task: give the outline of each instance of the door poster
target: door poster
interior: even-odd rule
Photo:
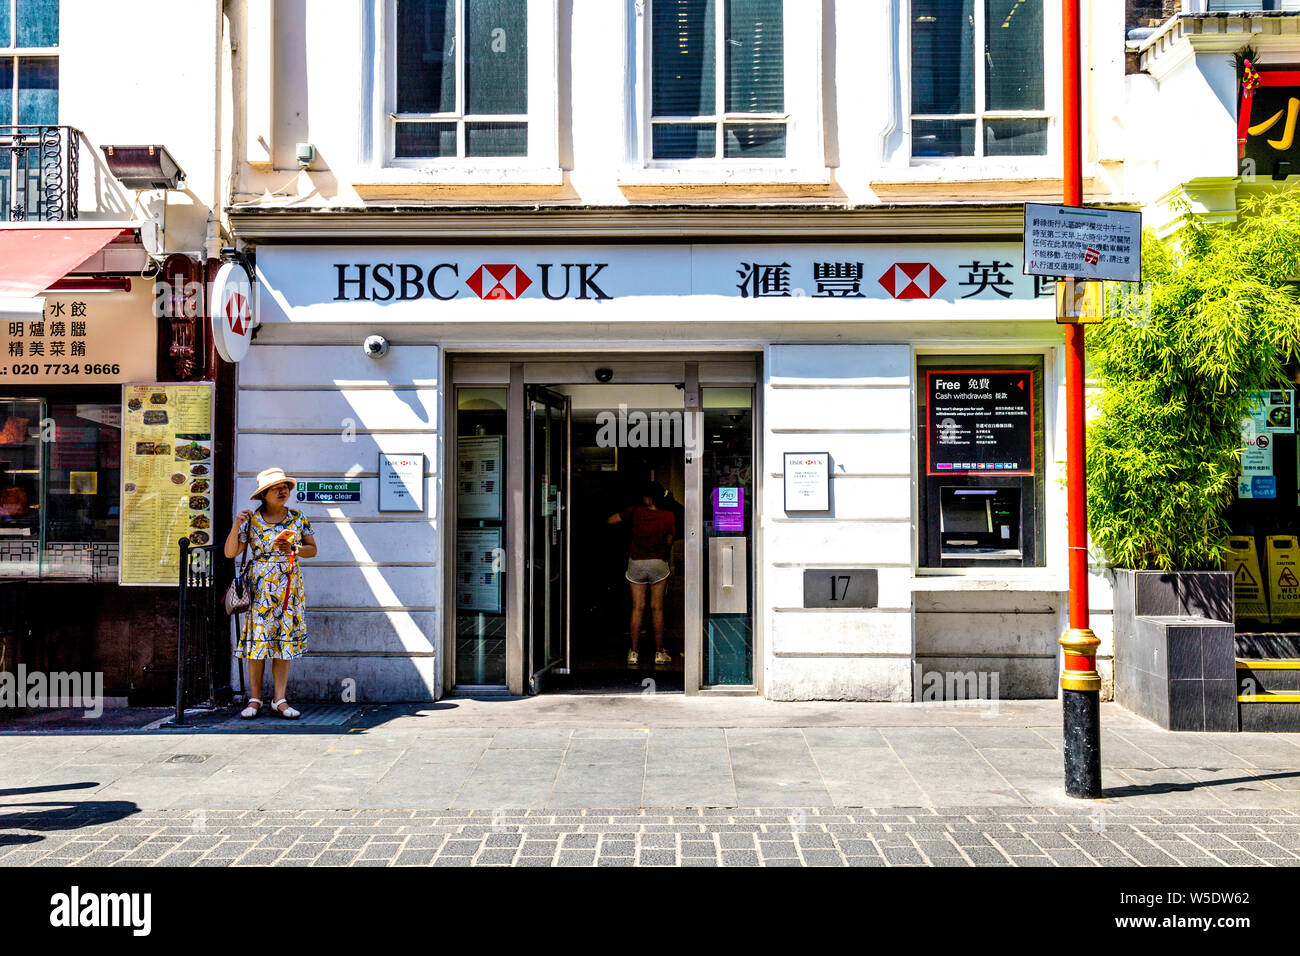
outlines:
[[[1294,391],[1288,389],[1254,392],[1255,403],[1251,413],[1242,423],[1242,468],[1238,486],[1238,498],[1243,499],[1275,499],[1277,495],[1273,444],[1275,434],[1294,434]]]
[[[456,606],[459,611],[481,611],[494,614],[502,614],[503,607],[501,581],[504,556],[502,549],[502,529],[498,527],[457,531],[456,537]]]
[[[954,369],[928,371],[926,399],[927,421],[927,475],[993,474],[991,475],[1034,475],[1033,371],[1029,370]]]
[[[213,533],[212,510],[213,458],[212,449],[213,383],[188,384],[132,384],[123,386],[119,584],[128,585],[177,585],[179,574],[179,539],[187,536],[193,545],[209,544]]]
[[[502,520],[503,481],[502,436],[457,437],[457,515],[462,519]]]

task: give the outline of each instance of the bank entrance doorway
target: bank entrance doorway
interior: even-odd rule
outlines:
[[[720,363],[512,363],[504,368],[485,361],[454,364],[456,485],[445,504],[454,518],[453,615],[448,681],[462,693],[504,688],[513,693],[574,692],[590,693],[695,692],[709,688],[755,689],[755,511],[756,490],[754,361]],[[482,383],[483,377],[508,375],[505,385]],[[701,367],[721,382],[701,381]]]

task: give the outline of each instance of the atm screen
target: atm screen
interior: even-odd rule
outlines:
[[[940,488],[940,548],[944,558],[978,558],[984,560],[1016,559],[1022,556],[1020,549],[1020,489],[1012,487],[945,486]]]
[[[992,529],[991,517],[987,500],[958,499],[943,511],[943,530],[947,532],[968,533],[991,533]]]
[[[995,492],[990,489],[956,489],[946,488],[941,512],[942,528],[944,532],[991,534],[993,529],[991,498]]]

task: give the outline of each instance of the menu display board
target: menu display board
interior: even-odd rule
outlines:
[[[174,585],[178,583],[180,538],[187,536],[193,545],[209,544],[212,537],[213,440],[213,383],[186,384],[131,384],[123,386],[120,550],[119,583],[125,585]]]
[[[502,436],[497,436],[457,437],[457,515],[463,519],[501,520],[502,515]]]
[[[118,383],[156,375],[157,326],[152,297],[142,285],[137,293],[80,292],[73,294],[46,294],[43,313],[39,318],[6,320],[0,327],[3,338],[0,355],[0,386]]]
[[[463,611],[478,611],[499,614],[503,611],[501,566],[504,559],[502,548],[502,529],[498,527],[458,531],[456,537],[456,607]]]
[[[927,371],[927,475],[989,474],[1007,476],[1034,474],[1034,456],[1033,371],[1027,370],[956,369]]]

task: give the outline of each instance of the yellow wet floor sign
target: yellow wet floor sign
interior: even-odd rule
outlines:
[[[1300,618],[1300,540],[1290,535],[1267,536],[1266,545],[1269,573],[1269,598],[1271,621],[1276,624],[1286,619]]]
[[[1225,569],[1234,573],[1235,612],[1237,617],[1267,622],[1269,617],[1255,540],[1252,536],[1231,536],[1228,540],[1229,553],[1225,561]]]

